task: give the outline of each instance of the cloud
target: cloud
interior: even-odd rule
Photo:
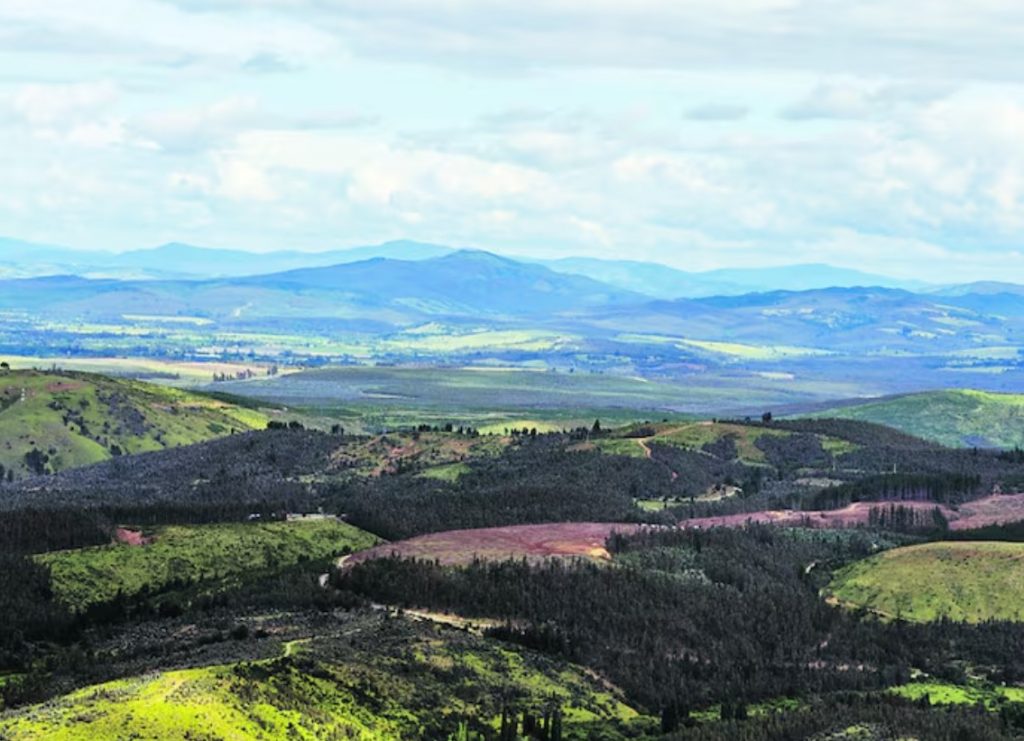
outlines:
[[[241,68],[244,72],[255,74],[276,74],[296,72],[301,69],[301,66],[290,61],[280,54],[269,52],[258,52],[247,59],[242,63]]]
[[[727,4],[710,0],[637,0],[627,3],[620,0],[450,0],[442,6],[422,0],[264,0],[257,5],[265,12],[306,23],[334,36],[346,48],[367,57],[453,66],[472,71],[507,74],[509,69],[534,70],[551,66],[680,69],[732,68],[794,70],[817,73],[887,76],[897,69],[902,75],[954,79],[1019,79],[1024,71],[1024,59],[1017,52],[1024,21],[1024,7],[1013,0],[982,0],[968,5],[956,0],[862,0],[856,3],[823,3],[816,0],[733,0]],[[249,0],[221,0],[211,6],[219,13],[252,9]],[[202,6],[193,0],[179,0],[179,6],[193,11]]]
[[[354,111],[340,110],[324,110],[292,114],[282,114],[266,111],[255,97],[232,96],[201,107],[168,110],[144,115],[132,123],[133,130],[143,139],[162,151],[181,153],[202,151],[232,141],[247,130],[306,130],[355,128],[372,125],[376,121],[376,117]]]
[[[118,98],[118,90],[116,85],[108,81],[67,84],[30,84],[22,86],[14,93],[9,102],[10,110],[21,119],[32,126],[43,127],[66,123],[70,119],[75,119],[84,114],[93,113],[110,105]]]
[[[0,76],[0,134],[4,142],[0,219],[8,231],[51,241],[125,246],[178,238],[260,247],[333,243],[407,237],[508,249],[633,255],[700,267],[806,260],[878,262],[900,270],[967,271],[972,254],[990,271],[991,255],[1015,250],[1024,221],[1024,59],[1018,52],[1024,6],[1002,0],[865,0],[854,4],[803,0],[635,0],[445,0],[209,0],[8,0],[0,3],[0,35],[6,72]]]
[[[902,82],[873,86],[858,82],[818,83],[806,96],[785,108],[781,114],[783,118],[794,120],[833,119],[855,119],[888,113],[897,107],[928,104],[947,96],[954,92],[948,84]]]
[[[718,121],[735,121],[745,118],[749,112],[749,107],[740,105],[725,103],[712,103],[688,109],[686,116],[689,120],[713,122]]]

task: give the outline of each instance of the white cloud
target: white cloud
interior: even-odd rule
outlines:
[[[67,84],[30,84],[22,86],[14,92],[10,99],[9,105],[14,114],[27,123],[36,127],[46,127],[65,123],[70,119],[76,119],[83,114],[93,113],[110,105],[118,98],[117,86],[108,81]]]
[[[820,83],[803,98],[787,107],[782,113],[783,117],[795,120],[816,119],[851,119],[864,118],[874,115],[890,114],[900,106],[917,106],[933,102],[950,94],[952,90],[946,85],[904,82],[892,84],[869,84],[862,82],[841,81],[828,83]]]
[[[903,271],[926,259],[933,270],[967,270],[973,254],[990,270],[994,254],[1014,250],[1024,223],[1024,60],[1024,6],[1006,1],[900,0],[824,3],[807,0],[637,0],[526,0],[330,0],[56,0],[0,2],[0,118],[1,218],[6,230],[60,242],[133,245],[177,238],[256,247],[335,244],[406,236],[509,250],[556,250],[665,259],[690,268],[803,260],[878,262]]]

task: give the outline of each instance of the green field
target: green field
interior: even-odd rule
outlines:
[[[344,551],[368,548],[378,542],[375,536],[332,518],[288,522],[219,524],[188,526],[162,526],[149,533],[152,541],[145,545],[116,544],[43,554],[35,558],[50,569],[52,588],[56,597],[76,612],[95,604],[108,602],[120,594],[126,597],[138,595],[145,590],[152,594],[172,585],[208,584],[219,589],[238,582],[243,576],[287,567],[306,560],[326,560]]]
[[[596,729],[609,741],[624,738],[626,729],[651,728],[652,720],[641,716],[613,691],[578,667],[451,630],[382,622],[380,617],[362,617],[338,637],[318,637],[285,643],[282,658],[164,671],[87,687],[44,704],[23,708],[0,718],[0,737],[14,740],[43,738],[68,741],[125,738],[176,739],[357,739],[446,738],[463,724],[495,734],[503,702],[539,716],[552,707],[562,712],[566,739],[594,739]]]
[[[1024,544],[1001,542],[937,542],[894,549],[852,564],[838,571],[826,591],[830,598],[845,606],[867,609],[886,619],[898,618],[915,622],[933,621],[944,617],[951,620],[975,623],[988,620],[1024,620]]]
[[[116,455],[158,450],[201,442],[242,431],[265,428],[268,418],[262,411],[190,392],[136,381],[75,372],[16,371],[0,371],[0,465],[21,477],[33,471],[52,472],[106,460]]]
[[[816,413],[815,417],[835,417],[876,423],[895,428],[913,435],[951,446],[1009,447],[1024,446],[1024,394],[1007,394],[968,390],[941,390],[886,398],[846,407],[840,407]]]
[[[983,706],[989,710],[994,710],[1006,703],[1024,703],[1024,688],[987,684],[977,682],[961,685],[937,681],[915,681],[907,684],[891,688],[889,693],[915,701],[927,698],[929,703],[935,705],[958,705]]]

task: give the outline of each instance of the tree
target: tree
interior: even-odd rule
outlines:
[[[762,414],[762,423],[766,424],[770,424],[772,422],[773,418],[772,412],[767,411]]]
[[[596,418],[591,430],[594,433],[601,433],[601,425],[599,419]]]

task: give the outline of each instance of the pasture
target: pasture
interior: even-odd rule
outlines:
[[[915,622],[927,622],[944,618],[955,621],[975,623],[990,620],[1024,620],[1024,544],[1003,542],[935,542],[889,550],[842,568],[835,575],[826,592],[830,599],[844,606],[865,609],[887,619],[899,618]]]

